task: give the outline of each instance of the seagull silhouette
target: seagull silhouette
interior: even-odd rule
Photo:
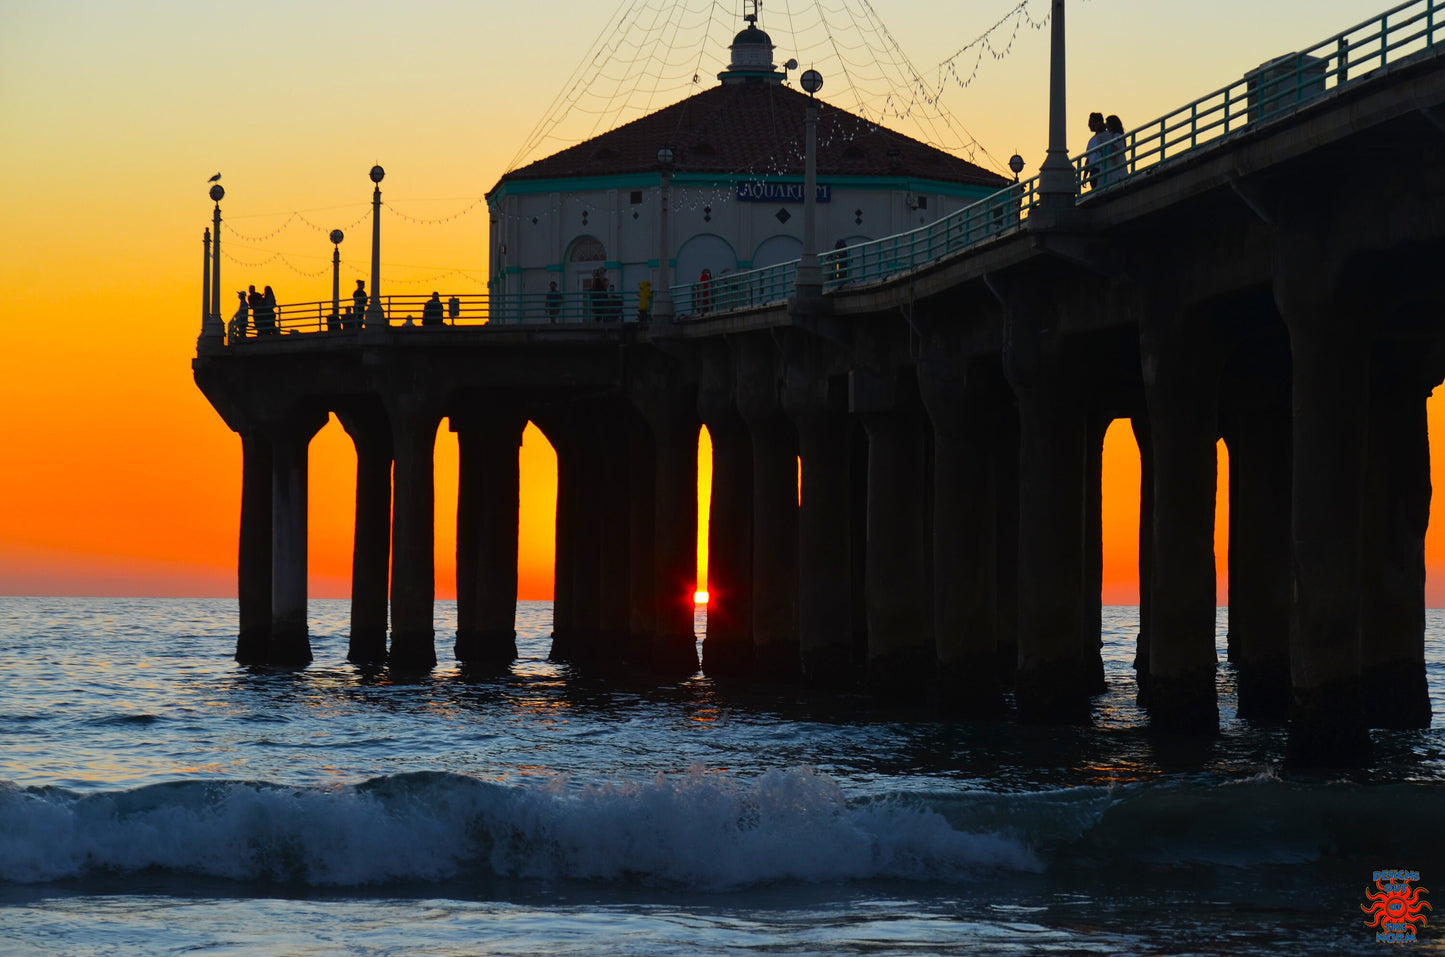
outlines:
[[[221,177],[221,173],[218,172],[207,181],[213,183],[219,181]]]

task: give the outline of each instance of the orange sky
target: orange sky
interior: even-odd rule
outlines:
[[[100,0],[58,0],[47,4],[0,4],[0,184],[0,455],[0,594],[233,595],[241,446],[194,387],[189,369],[200,319],[201,232],[211,221],[205,179],[220,169],[227,189],[223,304],[248,283],[275,285],[282,302],[329,297],[329,228],[345,227],[343,286],[366,273],[367,170],[378,161],[387,168],[383,287],[392,292],[480,293],[486,278],[486,212],[477,201],[495,182],[606,23],[607,10],[548,0],[524,6],[316,2],[114,4]],[[1205,6],[1137,0],[1071,3],[1070,108],[1077,115],[1098,107],[1138,123],[1208,92],[1276,54],[1311,44],[1384,8],[1371,0],[1222,0]],[[1002,59],[985,58],[971,85],[946,89],[948,108],[997,157],[1020,151],[1033,169],[1042,157],[1048,31],[1022,30]],[[334,421],[312,443],[311,594],[348,594],[354,454]],[[1136,601],[1137,455],[1126,425],[1115,424],[1106,450],[1106,602]],[[883,12],[899,44],[920,67],[941,62],[1015,6],[1016,0],[949,5],[903,0]],[[529,428],[523,444],[522,597],[549,596],[554,461],[540,434]],[[456,445],[444,427],[437,442],[437,594],[452,596]],[[1428,545],[1432,604],[1445,603],[1445,539],[1434,521]],[[782,57],[790,54],[779,1],[762,9]],[[1433,399],[1430,426],[1438,438],[1443,407]],[[823,97],[846,95],[831,72]]]

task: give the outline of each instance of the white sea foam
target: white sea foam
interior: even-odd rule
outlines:
[[[1020,843],[999,833],[961,831],[923,803],[898,799],[849,804],[836,781],[808,769],[790,769],[747,779],[701,771],[661,776],[652,782],[572,789],[559,780],[533,788],[507,787],[452,774],[428,773],[379,778],[353,788],[306,789],[237,782],[179,783],[81,797],[58,789],[0,788],[0,880],[29,883],[150,868],[239,880],[299,881],[317,886],[357,886],[403,880],[443,880],[478,874],[547,879],[625,880],[711,889],[742,887],[776,881],[824,881],[879,878],[957,881],[997,870],[1036,870],[1041,865]]]

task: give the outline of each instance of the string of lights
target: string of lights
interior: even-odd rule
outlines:
[[[235,265],[248,269],[258,270],[278,263],[299,277],[310,279],[315,279],[331,275],[333,267],[330,257],[325,257],[265,250],[254,250],[264,258],[248,260],[237,257],[228,249],[222,248],[222,256]],[[386,263],[387,283],[414,284],[427,284],[455,276],[462,277],[475,284],[486,285],[485,280],[477,277],[475,267],[448,267]],[[343,259],[340,264],[343,272],[364,275],[369,271],[369,263]],[[303,269],[293,261],[303,259],[324,260],[324,265],[314,270]],[[395,275],[394,270],[426,271],[427,275],[419,276]]]
[[[1051,21],[1051,10],[1046,10],[1042,16],[1035,18],[1031,9],[1035,0],[1023,0],[992,26],[936,66],[937,79],[934,85],[939,88],[951,83],[963,88],[969,87],[977,77],[987,56],[996,62],[1005,59],[1012,51],[1015,43],[1024,27],[1036,32],[1042,31]],[[965,70],[959,70],[959,63],[966,60],[970,53],[973,57],[973,64]],[[996,43],[994,39],[1005,31],[1009,34],[1004,43]]]
[[[297,214],[293,213],[277,227],[268,234],[257,236],[249,235],[236,230],[227,223],[223,223],[224,228],[232,235],[247,242],[264,242],[274,237],[286,229],[297,218]]]
[[[1048,0],[1020,0],[1000,18],[931,71],[916,69],[869,0],[771,0],[762,11],[759,28],[772,31],[778,61],[794,57],[799,64],[825,73],[831,88],[828,101],[872,124],[892,126],[911,137],[975,162],[1007,170],[945,106],[943,92],[948,87],[968,88],[987,62],[1001,60],[1013,52],[1021,35],[1039,31],[1049,23]],[[512,158],[509,171],[688,97],[727,66],[729,43],[741,24],[735,4],[716,0],[624,0],[557,94],[548,110]]]
[[[401,219],[414,224],[425,225],[435,225],[449,223],[467,215],[485,204],[485,197],[476,199],[463,208],[454,213],[438,218],[421,218],[404,213],[397,209],[390,203],[383,201],[382,206]]]
[[[308,219],[300,211],[292,211],[280,225],[268,233],[260,235],[252,235],[238,231],[227,222],[222,224],[227,233],[245,242],[252,243],[266,242],[274,238],[284,231],[294,223],[298,222],[318,232],[329,234],[333,227],[324,227],[317,224]],[[370,212],[369,208],[358,219],[340,228],[344,230],[349,230],[370,219]]]
[[[222,255],[231,262],[239,266],[249,269],[259,269],[278,262],[297,275],[305,278],[314,279],[328,274],[331,268],[329,263],[324,267],[315,271],[303,270],[290,261],[287,256],[279,252],[273,252],[261,260],[254,262],[247,262],[236,257],[227,250],[223,250]]]
[[[911,137],[1000,170],[1004,168],[949,111],[942,100],[945,87],[968,88],[988,63],[1008,57],[1024,34],[1040,31],[1050,23],[1049,0],[1020,0],[979,35],[933,68],[930,81],[915,67],[868,0],[771,0],[766,11],[772,22],[757,25],[773,31],[779,62],[793,55],[803,65],[825,72],[833,89],[820,112],[817,132],[820,149],[841,148],[895,124],[912,125]],[[732,0],[621,0],[609,21],[614,27],[599,36],[557,95],[550,109],[512,159],[510,170],[558,145],[573,145],[690,95],[713,74],[727,68],[729,42],[741,23]],[[795,177],[805,164],[801,130],[771,153],[730,171],[714,186],[674,183],[669,200],[677,214],[713,213],[736,201],[733,180],[740,176]],[[575,197],[549,209],[504,205],[490,210],[491,218],[508,229],[524,222],[536,226],[563,217],[614,216],[619,210]],[[462,268],[388,266],[388,282],[425,284],[456,277],[484,285],[485,281]],[[445,215],[430,218],[385,202],[390,214],[412,225],[433,226],[450,224],[488,206],[485,197],[461,200],[466,204]],[[298,223],[326,235],[332,229],[295,210],[270,231],[252,235],[227,226],[228,233],[247,243],[267,243]],[[269,251],[259,262],[242,262],[226,252],[229,259],[250,270],[278,263],[300,276],[314,279],[329,273],[330,263],[312,272],[293,263],[313,257]],[[372,212],[368,205],[355,220],[338,228],[348,232],[367,222]],[[427,275],[413,279],[389,274],[394,269],[427,271]]]
[[[298,212],[294,214],[300,221],[314,230],[328,235],[333,227],[327,227],[314,223]],[[333,228],[339,228],[345,231],[351,230],[370,219],[371,215],[369,206],[365,212],[352,222],[339,227]]]

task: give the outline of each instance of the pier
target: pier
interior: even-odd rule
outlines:
[[[1424,663],[1424,541],[1431,491],[1425,400],[1445,375],[1445,1],[1419,0],[1276,62],[1125,135],[1111,155],[1107,179],[1090,181],[1082,157],[1000,190],[920,229],[698,284],[654,277],[673,309],[636,322],[636,299],[507,292],[460,299],[426,323],[423,300],[375,295],[364,321],[343,323],[336,302],[281,305],[273,328],[227,327],[221,315],[219,261],[209,245],[195,381],[243,444],[237,659],[246,664],[303,665],[311,656],[306,627],[306,447],[333,413],[355,442],[358,462],[350,660],[414,671],[434,666],[432,445],[444,421],[460,443],[456,659],[469,669],[504,669],[515,654],[518,446],[527,421],[543,430],[559,458],[553,657],[665,677],[691,674],[864,690],[884,701],[930,698],[951,715],[1000,715],[1010,690],[1019,721],[1086,724],[1100,682],[1101,447],[1109,423],[1129,419],[1141,451],[1139,694],[1158,733],[1217,734],[1214,557],[1217,440],[1229,448],[1229,649],[1244,719],[1289,722],[1289,759],[1309,766],[1368,763],[1371,729],[1429,726]],[[698,432],[705,423],[713,442],[708,629],[699,662],[693,630]]]

